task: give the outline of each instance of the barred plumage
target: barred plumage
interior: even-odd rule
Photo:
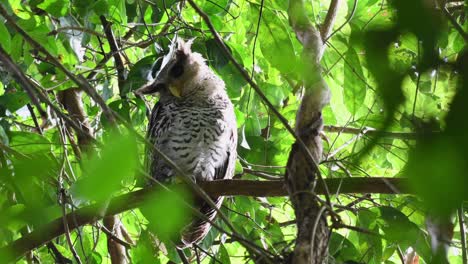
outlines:
[[[192,52],[190,47],[191,43],[179,41],[176,48],[167,55],[154,81],[138,92],[143,93],[160,92],[160,99],[153,109],[147,135],[148,139],[154,146],[162,151],[196,182],[230,178],[233,174],[235,165],[237,140],[236,123],[233,107],[226,93],[224,82],[208,67],[200,54]],[[171,183],[176,175],[172,168],[150,150],[149,154],[149,171],[153,178],[162,182]],[[182,247],[190,245],[199,241],[207,234],[210,228],[209,223],[200,219],[195,219],[182,233]],[[217,213],[205,202],[200,201],[198,205],[202,213],[212,220]],[[219,208],[223,198],[213,197]]]

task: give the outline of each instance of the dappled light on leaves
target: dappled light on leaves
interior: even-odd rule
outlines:
[[[370,30],[365,34],[364,44],[366,48],[366,58],[369,66],[369,70],[373,75],[377,83],[377,88],[382,100],[384,104],[384,121],[381,130],[387,130],[391,125],[398,109],[405,100],[402,88],[402,83],[405,76],[410,73],[410,68],[396,70],[391,66],[388,51],[391,45],[396,42],[400,35],[409,31],[417,37],[417,45],[418,59],[415,63],[416,70],[419,75],[437,66],[441,61],[437,52],[437,43],[440,33],[443,28],[440,14],[436,12],[435,7],[429,2],[421,0],[409,1],[397,0],[392,2],[395,8],[395,24],[386,28],[378,28]],[[366,155],[370,148],[374,146],[381,135],[377,134],[373,139],[366,147],[364,152]]]

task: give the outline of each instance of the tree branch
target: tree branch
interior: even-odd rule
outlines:
[[[161,187],[152,187],[121,195],[111,200],[104,215],[102,208],[106,208],[103,202],[84,207],[57,219],[36,229],[32,232],[27,234],[8,245],[0,249],[0,260],[7,262],[16,260],[28,252],[65,233],[63,222],[66,219],[70,231],[78,227],[95,222],[104,217],[121,213],[125,211],[139,207],[150,196]],[[234,195],[263,197],[276,196],[284,196],[288,195],[283,181],[263,181],[241,180],[220,180],[209,182],[198,183],[204,191],[211,196],[227,196]],[[339,194],[352,193],[370,193],[393,194],[396,190],[400,193],[410,193],[408,187],[408,180],[403,178],[345,178],[341,179],[326,179],[326,183],[330,192]],[[316,188],[316,194],[324,194],[324,189],[323,185],[319,184]]]
[[[334,215],[330,198],[330,192],[323,178],[317,165],[322,157],[323,146],[320,134],[323,129],[322,108],[329,103],[330,97],[329,89],[323,78],[320,63],[324,50],[324,40],[330,34],[336,15],[339,0],[332,0],[321,33],[309,20],[303,0],[290,0],[288,10],[289,22],[295,33],[296,37],[301,43],[303,47],[302,53],[300,58],[302,83],[304,87],[304,95],[296,115],[296,125],[295,130],[301,140],[306,147],[299,148],[299,139],[293,144],[289,156],[285,176],[285,183],[296,215],[297,233],[294,250],[290,263],[301,264],[322,263],[327,259],[328,243],[330,232],[327,226],[326,215]],[[319,183],[324,187],[326,204],[322,204],[314,193]],[[308,162],[307,157],[311,152],[315,164]],[[336,217],[331,220],[336,223]]]
[[[111,27],[112,24],[108,22],[106,18],[102,15],[100,17],[101,22],[103,26],[106,37],[109,43],[109,45],[113,55],[117,73],[119,90],[121,94],[121,96],[123,96],[122,91],[127,75],[123,59],[120,53],[120,50],[117,42]]]
[[[328,39],[330,35],[333,28],[334,22],[335,22],[338,8],[340,5],[341,0],[331,0],[330,5],[325,19],[324,22],[320,28],[320,29],[322,40],[324,40]]]
[[[464,211],[463,204],[462,205],[457,211],[459,224],[460,230],[460,236],[462,255],[462,260],[463,264],[467,264],[468,262],[467,253],[466,236]]]
[[[366,127],[362,128],[344,127],[328,125],[329,126],[324,126],[323,130],[327,132],[337,133],[356,134],[354,135],[360,134],[364,134],[370,136],[374,136],[378,134],[383,137],[393,139],[410,140],[414,140],[418,138],[418,133],[412,132],[400,132],[382,131],[376,130],[372,128]],[[438,131],[434,131],[431,133],[436,134],[441,133]]]

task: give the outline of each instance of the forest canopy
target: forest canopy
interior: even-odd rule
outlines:
[[[0,207],[0,263],[405,263],[467,263],[466,226],[468,191],[468,117],[468,1],[448,0],[289,0],[2,0],[0,4]],[[178,184],[169,190],[159,185],[148,186],[145,168],[148,116],[159,96],[143,96],[133,92],[145,84],[176,38],[193,39],[192,50],[201,54],[211,69],[224,80],[227,92],[234,106],[239,140],[234,179],[193,186]],[[227,196],[208,236],[193,248],[177,250],[170,240],[195,213],[191,206],[201,193]],[[306,233],[312,237],[309,262],[300,261],[300,245]]]

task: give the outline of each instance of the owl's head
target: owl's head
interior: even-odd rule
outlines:
[[[169,53],[163,58],[160,67],[157,62],[152,72],[154,79],[147,85],[137,90],[136,92],[142,94],[150,94],[158,92],[164,93],[169,91],[173,96],[182,97],[192,94],[206,86],[200,84],[201,81],[205,79],[207,73],[213,74],[206,64],[204,59],[201,54],[191,51],[191,46],[193,42],[193,39],[186,42],[180,39],[171,44]]]

